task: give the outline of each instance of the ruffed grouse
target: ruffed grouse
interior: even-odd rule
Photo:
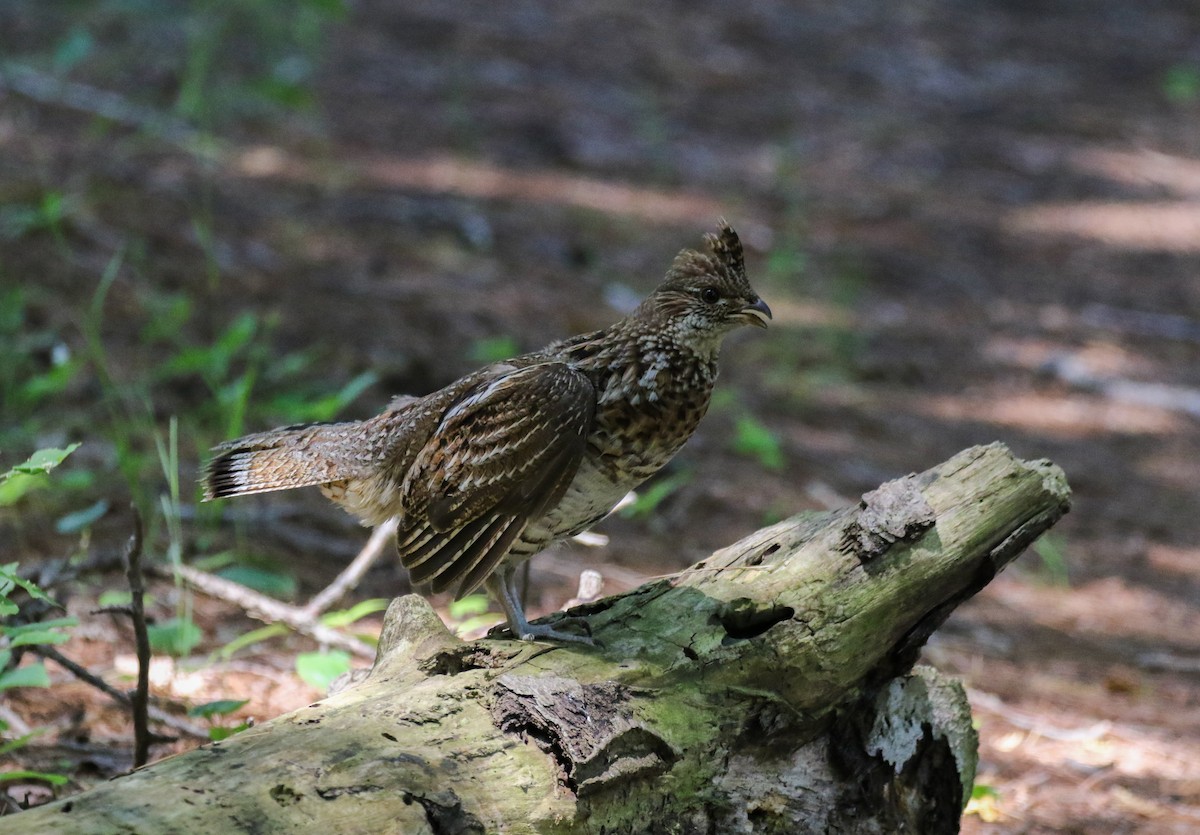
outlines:
[[[547,638],[590,643],[590,639],[526,620],[513,580],[516,567],[551,544],[578,534],[605,517],[625,494],[662,468],[690,437],[709,406],[722,339],[743,324],[765,327],[772,312],[747,283],[739,237],[724,221],[718,234],[705,235],[708,252],[682,250],[658,288],[630,315],[608,328],[557,342],[541,350],[485,367],[425,397],[397,399],[383,414],[365,421],[295,426],[252,435],[218,446],[204,476],[205,499],[319,485],[325,495],[370,526],[396,516],[398,553],[414,584],[429,583],[435,592],[454,588],[461,597],[483,584],[503,607],[513,634],[523,639]]]

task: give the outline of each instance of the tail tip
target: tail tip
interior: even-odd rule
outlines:
[[[237,495],[247,488],[246,477],[246,460],[235,451],[231,451],[220,454],[209,461],[205,468],[201,481],[204,502]]]

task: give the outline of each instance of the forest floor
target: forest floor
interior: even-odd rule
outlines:
[[[331,580],[367,537],[313,491],[197,508],[192,487],[206,448],[227,435],[313,415],[292,403],[364,382],[338,417],[369,417],[396,394],[429,392],[494,356],[608,324],[651,288],[673,256],[725,216],[744,236],[752,282],[776,313],[771,328],[729,340],[715,407],[640,512],[604,521],[607,547],[568,546],[534,561],[531,610],[552,611],[573,595],[580,567],[600,569],[611,593],[673,570],[796,510],[842,506],[891,477],[927,468],[969,445],[1002,440],[1020,456],[1055,460],[1074,487],[1073,509],[1044,542],[957,612],[927,647],[926,660],[966,681],[981,731],[980,795],[963,827],[975,833],[1150,833],[1200,830],[1200,19],[1168,2],[902,3],[587,4],[407,4],[362,0],[329,32],[306,115],[210,123],[220,142],[203,150],[134,109],[124,125],[61,93],[0,85],[0,203],[36,213],[3,213],[2,278],[32,370],[47,374],[61,351],[90,358],[70,380],[26,411],[6,404],[3,470],[44,444],[85,443],[62,467],[91,473],[64,508],[44,497],[0,514],[4,562],[118,554],[131,528],[127,505],[141,483],[153,512],[162,490],[152,433],[180,417],[181,536],[152,523],[151,552],[174,540],[189,560],[236,552],[293,579],[300,602]],[[295,654],[316,646],[304,637],[273,638],[221,659],[208,654],[260,625],[227,601],[189,596],[204,640],[182,660],[156,662],[153,688],[168,703],[249,699],[231,720],[272,717],[320,697],[292,673]],[[8,692],[4,717],[49,730],[17,753],[21,766],[70,774],[72,791],[130,767],[133,743],[124,712],[50,662],[53,688]],[[94,612],[101,593],[124,583],[117,570],[70,583],[68,609],[82,621],[60,651],[127,688],[134,653],[126,623]],[[73,77],[153,107],[178,87],[157,47],[146,49],[141,68],[85,62]],[[35,53],[63,31],[64,20],[21,1],[0,16],[15,55]],[[408,588],[392,560],[380,561],[354,598],[389,597]],[[170,581],[154,581],[154,615],[171,617],[182,597]],[[86,505],[102,508],[83,536],[60,515]],[[150,429],[95,430],[133,408]],[[43,800],[48,790],[32,783],[10,787],[11,796]],[[108,25],[112,51],[135,49],[123,29]],[[186,734],[155,757],[198,744]]]

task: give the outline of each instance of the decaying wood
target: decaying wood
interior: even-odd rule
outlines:
[[[158,763],[75,797],[0,820],[0,832],[314,832],[329,833],[954,832],[974,774],[976,742],[962,688],[929,668],[912,668],[922,644],[944,619],[1067,510],[1069,493],[1064,477],[1052,463],[1018,461],[1003,446],[970,448],[932,470],[885,485],[853,509],[794,517],[718,552],[677,577],[579,607],[601,648],[560,647],[491,639],[463,643],[450,635],[424,600],[410,596],[392,602],[372,674],[356,686],[226,740]]]

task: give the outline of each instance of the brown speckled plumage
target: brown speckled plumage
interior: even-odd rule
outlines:
[[[397,517],[399,555],[415,583],[429,583],[436,592],[454,587],[461,596],[484,584],[503,606],[517,636],[580,640],[577,636],[526,623],[511,581],[514,566],[553,543],[577,534],[604,517],[626,493],[663,467],[688,439],[708,408],[722,338],[743,324],[765,325],[771,313],[746,280],[741,245],[735,232],[724,223],[719,233],[705,236],[709,252],[682,251],[660,285],[631,315],[603,330],[563,340],[533,353],[485,367],[425,397],[396,399],[384,413],[368,421],[291,427],[245,437],[219,446],[204,478],[206,499],[314,485],[369,526]]]

